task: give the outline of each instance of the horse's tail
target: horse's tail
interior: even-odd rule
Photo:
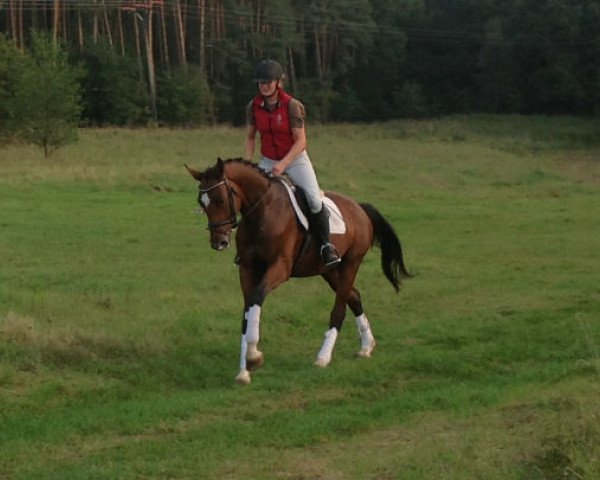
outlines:
[[[367,214],[374,228],[374,243],[377,242],[381,250],[381,263],[383,271],[385,275],[396,290],[399,291],[401,280],[403,278],[409,278],[414,276],[408,272],[404,264],[403,255],[401,245],[396,233],[390,224],[376,208],[369,204],[361,203],[360,206]]]

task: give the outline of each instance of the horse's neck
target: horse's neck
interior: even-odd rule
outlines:
[[[270,185],[270,181],[263,175],[260,172],[249,166],[243,165],[231,165],[231,168],[226,171],[226,176],[240,187],[243,198],[243,208],[250,208],[264,196]]]

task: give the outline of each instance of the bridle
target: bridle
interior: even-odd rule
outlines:
[[[200,188],[199,190],[201,194],[210,192],[212,190],[223,185],[225,186],[227,192],[229,207],[230,215],[229,219],[214,223],[209,221],[208,225],[208,229],[212,231],[219,227],[227,225],[232,225],[232,229],[237,227],[239,224],[236,213],[233,198],[234,191],[229,185],[225,177],[222,181],[208,188],[204,189]]]
[[[201,194],[210,192],[212,190],[223,185],[225,186],[227,193],[229,210],[230,214],[229,219],[218,222],[208,222],[208,229],[212,231],[221,226],[230,225],[232,229],[237,228],[242,220],[238,221],[237,214],[235,210],[235,205],[233,199],[233,195],[237,193],[230,186],[226,177],[222,181],[212,186],[205,189],[200,188],[199,190]],[[249,208],[245,212],[241,212],[244,218],[250,215],[263,200],[266,196],[270,188],[271,184],[269,182],[269,186],[264,194]]]

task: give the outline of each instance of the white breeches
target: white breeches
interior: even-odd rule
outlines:
[[[285,173],[290,179],[293,184],[298,186],[304,190],[308,201],[309,207],[312,213],[317,213],[322,209],[323,203],[322,199],[323,195],[318,183],[314,169],[306,151],[304,151],[294,159],[290,165],[286,168]],[[262,156],[258,167],[267,173],[270,173],[273,167],[278,162]]]

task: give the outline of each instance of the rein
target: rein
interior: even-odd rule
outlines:
[[[238,221],[237,214],[232,196],[237,193],[232,189],[227,181],[226,177],[222,181],[206,189],[199,188],[201,193],[207,193],[220,186],[225,185],[227,192],[230,215],[229,219],[214,223],[209,221],[208,226],[208,230],[213,230],[221,226],[228,225],[232,225],[232,229],[237,227],[244,218],[248,217],[262,202],[270,190],[271,181],[264,194],[248,209],[244,212],[240,212],[243,218]]]
[[[269,182],[269,185],[266,190],[264,194],[245,212],[241,212],[244,218],[249,216],[262,202],[269,192],[271,186],[271,182]]]

